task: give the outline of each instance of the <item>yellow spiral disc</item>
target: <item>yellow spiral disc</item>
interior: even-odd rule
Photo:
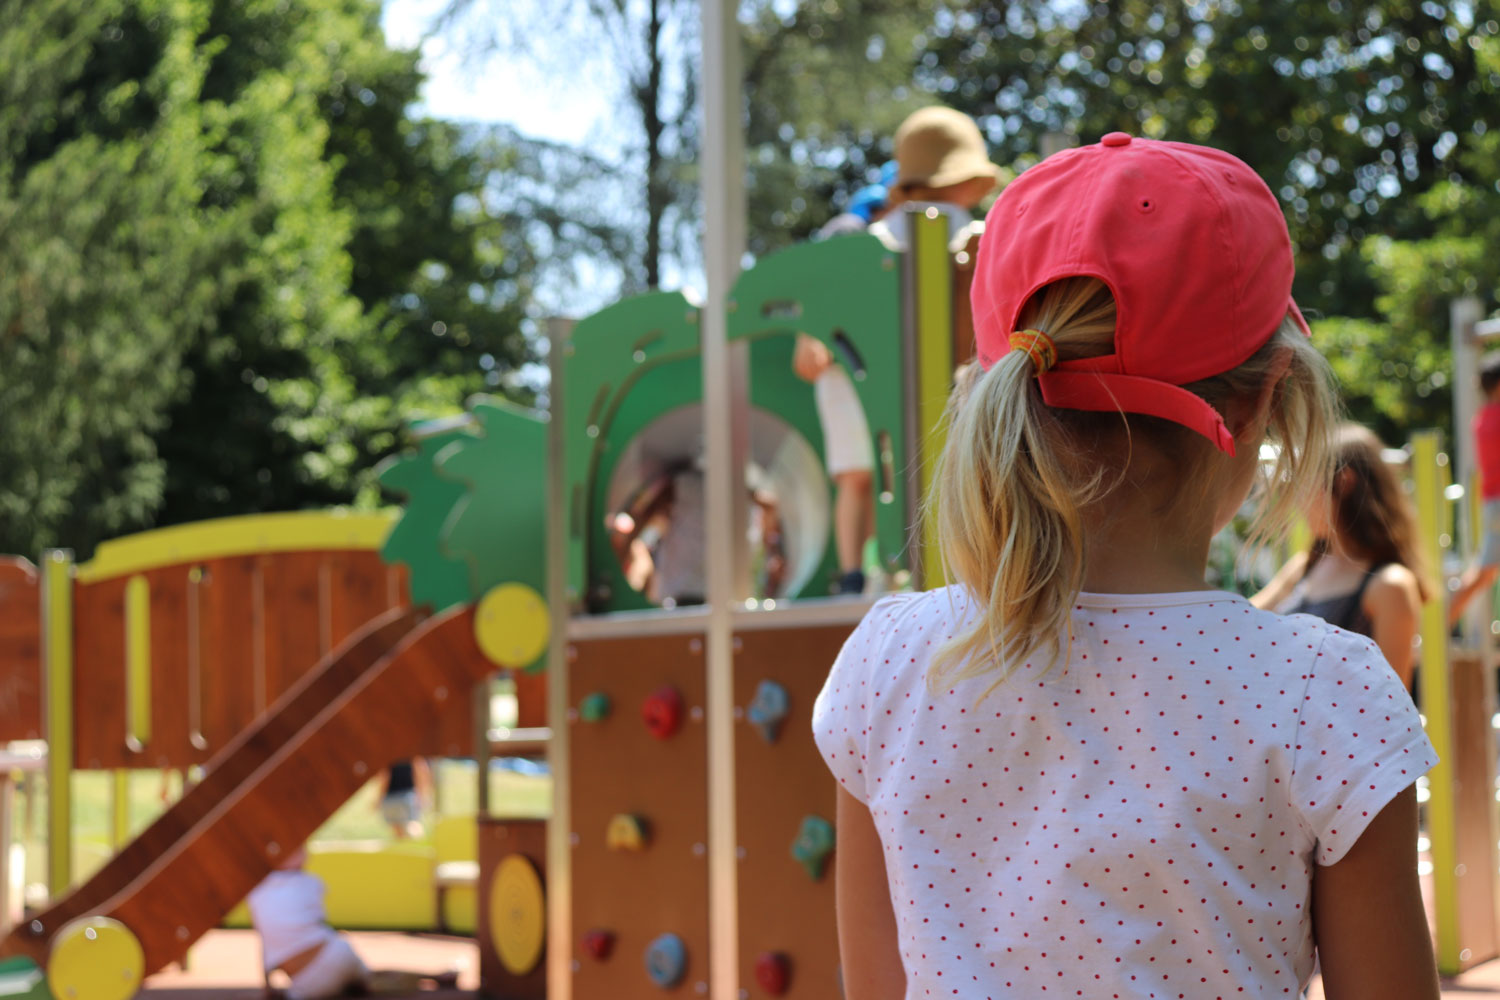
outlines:
[[[545,897],[541,880],[532,862],[522,855],[512,854],[502,859],[491,881],[489,896],[489,923],[492,942],[503,966],[510,974],[519,977],[526,976],[535,969],[541,958],[545,941],[546,913]]]

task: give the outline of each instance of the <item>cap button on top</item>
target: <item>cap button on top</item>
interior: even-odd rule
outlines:
[[[1132,138],[1129,134],[1122,132],[1112,132],[1103,136],[1101,140],[1102,145],[1108,147],[1120,147],[1125,146],[1131,143]]]

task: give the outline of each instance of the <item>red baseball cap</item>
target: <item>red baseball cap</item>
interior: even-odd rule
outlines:
[[[1224,151],[1189,144],[1143,139],[1116,132],[1091,145],[1055,153],[1007,185],[988,213],[971,292],[978,356],[985,369],[1010,351],[1008,340],[1026,303],[1041,287],[1068,277],[1091,276],[1106,283],[1117,305],[1114,354],[1062,362],[1037,376],[1045,402],[1058,408],[1137,413],[1165,418],[1200,432],[1223,451],[1234,455],[1234,441],[1220,414],[1199,396],[1179,387],[1238,367],[1264,345],[1289,314],[1306,334],[1307,325],[1292,298],[1293,254],[1284,216],[1270,189],[1248,165]]]

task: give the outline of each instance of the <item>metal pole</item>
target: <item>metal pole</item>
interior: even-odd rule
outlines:
[[[554,319],[548,321],[549,365],[547,520],[547,596],[552,620],[547,663],[547,719],[553,737],[546,750],[552,779],[552,807],[546,830],[546,895],[548,912],[547,995],[552,1000],[571,1000],[573,944],[571,896],[571,873],[570,750],[568,720],[569,699],[567,661],[570,603],[568,595],[565,439],[563,409],[565,387],[564,360],[573,325],[572,320]]]
[[[1456,550],[1466,556],[1472,553],[1475,539],[1470,512],[1473,504],[1472,491],[1477,490],[1476,463],[1470,425],[1480,405],[1477,381],[1480,347],[1474,336],[1474,327],[1482,315],[1482,306],[1477,298],[1470,296],[1453,300],[1450,304],[1450,336],[1453,398],[1452,451],[1456,458],[1453,480],[1462,485],[1466,492],[1465,502],[1458,505],[1459,518],[1454,535]]]
[[[748,408],[745,345],[731,348],[726,333],[730,296],[746,245],[740,43],[735,4],[727,0],[705,0],[702,6],[703,100],[702,194],[705,214],[704,255],[707,287],[701,323],[706,457],[706,553],[709,617],[706,646],[706,726],[708,742],[709,996],[715,1000],[738,1000],[738,953],[733,676],[733,610],[749,596],[748,550],[744,512],[744,463],[748,453]]]

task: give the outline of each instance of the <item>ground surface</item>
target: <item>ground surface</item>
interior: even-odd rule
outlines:
[[[173,968],[148,978],[140,1000],[258,1000],[263,994],[263,981],[259,966],[260,950],[255,934],[251,931],[219,930],[208,933],[193,949],[187,970]],[[459,990],[427,991],[410,994],[383,994],[385,1000],[408,997],[420,1000],[469,1000],[478,985],[478,960],[475,944],[470,938],[378,932],[348,933],[349,941],[372,969],[398,969],[436,973],[452,970],[459,972]]]
[[[172,969],[149,978],[140,1000],[258,1000],[262,995],[258,944],[252,931],[214,930],[195,947],[187,972]],[[470,1000],[478,986],[477,953],[472,939],[431,935],[357,932],[348,935],[354,947],[372,968],[401,968],[433,973],[457,969],[460,989],[456,991],[431,991],[402,995],[409,1000]],[[1443,983],[1443,996],[1468,1000],[1500,999],[1500,960],[1482,965],[1460,977]],[[1314,983],[1308,1000],[1325,1000],[1320,984]],[[385,1000],[398,1000],[388,993]]]

